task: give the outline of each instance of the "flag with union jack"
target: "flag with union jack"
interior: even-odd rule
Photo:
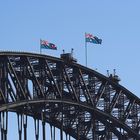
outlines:
[[[40,40],[40,48],[43,49],[48,49],[57,50],[57,48],[55,44],[51,43],[47,42],[49,41],[44,40]]]
[[[87,33],[86,32],[85,37],[86,42],[88,42],[96,44],[101,44],[102,43],[102,39],[100,39],[97,37],[92,35],[92,34]]]

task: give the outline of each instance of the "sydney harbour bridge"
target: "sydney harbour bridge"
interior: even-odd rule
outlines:
[[[140,140],[140,99],[124,87],[119,84],[119,78],[115,75],[104,76],[104,75],[96,71],[81,65],[72,57],[71,53],[61,54],[60,58],[40,54],[16,52],[0,52],[0,140],[12,140],[8,136],[9,131],[12,131],[9,129],[9,113],[14,113],[16,117],[17,131],[18,140],[27,140],[29,135],[34,135],[35,140],[43,139],[44,140],[74,140],[72,139],[81,140]],[[34,127],[31,134],[28,133],[29,122],[27,118],[32,118]],[[49,133],[47,128],[47,127],[49,127]],[[48,139],[48,132],[50,136]]]

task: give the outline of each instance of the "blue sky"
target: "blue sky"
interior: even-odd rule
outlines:
[[[111,74],[115,68],[117,73],[121,79],[120,83],[139,97],[140,97],[140,90],[139,86],[140,82],[139,74],[140,70],[140,57],[139,53],[140,49],[140,0],[84,0],[72,0],[68,1],[64,0],[7,0],[0,0],[0,50],[18,51],[22,51],[39,53],[39,42],[40,38],[45,39],[57,45],[58,49],[57,51],[47,50],[43,50],[44,54],[52,55],[58,57],[59,57],[64,48],[66,52],[70,52],[72,47],[74,50],[74,56],[78,59],[78,63],[85,65],[85,42],[84,36],[85,32],[90,33],[97,36],[103,40],[102,45],[88,44],[88,67],[93,69],[97,69],[101,73],[106,74],[106,70],[110,70]]]

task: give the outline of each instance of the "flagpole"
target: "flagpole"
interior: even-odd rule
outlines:
[[[87,66],[87,45],[86,36],[86,32],[85,35],[85,56],[86,68]]]

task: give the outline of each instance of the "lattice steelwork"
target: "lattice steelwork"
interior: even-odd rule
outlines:
[[[35,138],[38,140],[39,134],[39,120],[42,120],[42,139],[45,140],[46,127],[46,123],[50,123],[50,130],[51,140],[57,139],[55,135],[55,129],[56,127],[60,129],[60,139],[63,140],[65,131],[66,140],[73,138],[79,140],[129,140],[140,140],[140,99],[125,88],[119,84],[119,79],[111,75],[107,77],[95,71],[78,64],[75,59],[72,58],[71,54],[62,54],[60,58],[37,54],[10,52],[0,52],[0,124],[1,140],[7,140],[8,112],[12,111],[17,113],[19,140],[22,140],[22,135],[24,132],[24,140],[27,140],[27,126],[28,122],[27,119],[29,115],[34,119],[35,129]]]

